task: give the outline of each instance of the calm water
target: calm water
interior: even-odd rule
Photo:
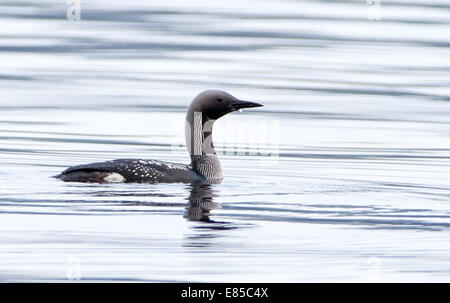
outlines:
[[[82,1],[80,22],[66,20],[66,1],[2,1],[0,15],[0,281],[64,281],[68,279],[95,281],[298,282],[351,281],[450,281],[450,3],[446,1],[381,1],[381,20],[369,22],[367,1],[208,1],[147,1]],[[263,108],[231,114],[216,123],[215,142],[220,152],[225,176],[222,184],[199,188],[184,184],[120,184],[108,185],[64,183],[51,177],[70,165],[124,157],[145,158],[187,163],[189,158],[183,146],[184,118],[187,105],[198,92],[210,88],[226,90],[240,98],[266,104]]]

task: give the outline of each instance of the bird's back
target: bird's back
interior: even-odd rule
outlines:
[[[64,181],[87,182],[141,182],[145,183],[172,182],[179,182],[190,183],[200,181],[204,179],[188,165],[154,160],[118,159],[109,161],[90,163],[91,164],[79,165],[70,167],[56,177]]]

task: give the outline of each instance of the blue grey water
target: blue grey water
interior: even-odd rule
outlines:
[[[81,1],[81,21],[68,21],[66,0],[3,1],[0,7],[0,282],[67,281],[71,280],[92,281],[293,282],[450,281],[450,3],[446,0],[382,1],[379,8],[362,0],[324,1],[263,0],[245,1]],[[243,99],[263,103],[265,107],[231,114],[217,122],[214,137],[224,170],[224,183],[198,189],[185,184],[97,184],[65,183],[49,177],[71,165],[128,157],[188,163],[188,154],[184,147],[184,115],[189,101],[204,89],[223,89]]]

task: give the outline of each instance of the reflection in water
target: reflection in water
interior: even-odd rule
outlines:
[[[228,235],[220,231],[227,231],[245,227],[250,227],[255,226],[252,224],[231,222],[227,220],[225,221],[210,220],[211,211],[222,206],[218,203],[214,202],[214,198],[218,196],[217,191],[214,187],[214,184],[205,184],[196,183],[189,185],[190,191],[189,197],[187,198],[188,202],[183,217],[190,221],[197,221],[198,224],[194,224],[191,231],[186,234],[182,246],[188,248],[199,248],[203,249],[208,248],[216,248],[222,246],[220,239],[222,239]]]
[[[192,184],[190,194],[188,199],[189,203],[186,208],[186,211],[184,217],[191,221],[196,221],[215,222],[210,219],[210,212],[211,210],[219,208],[219,204],[214,202],[213,198],[215,195],[211,184]]]

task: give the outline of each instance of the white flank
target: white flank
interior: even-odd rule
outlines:
[[[111,183],[117,183],[124,182],[125,180],[125,178],[120,174],[116,173],[112,173],[102,179],[106,182]]]

